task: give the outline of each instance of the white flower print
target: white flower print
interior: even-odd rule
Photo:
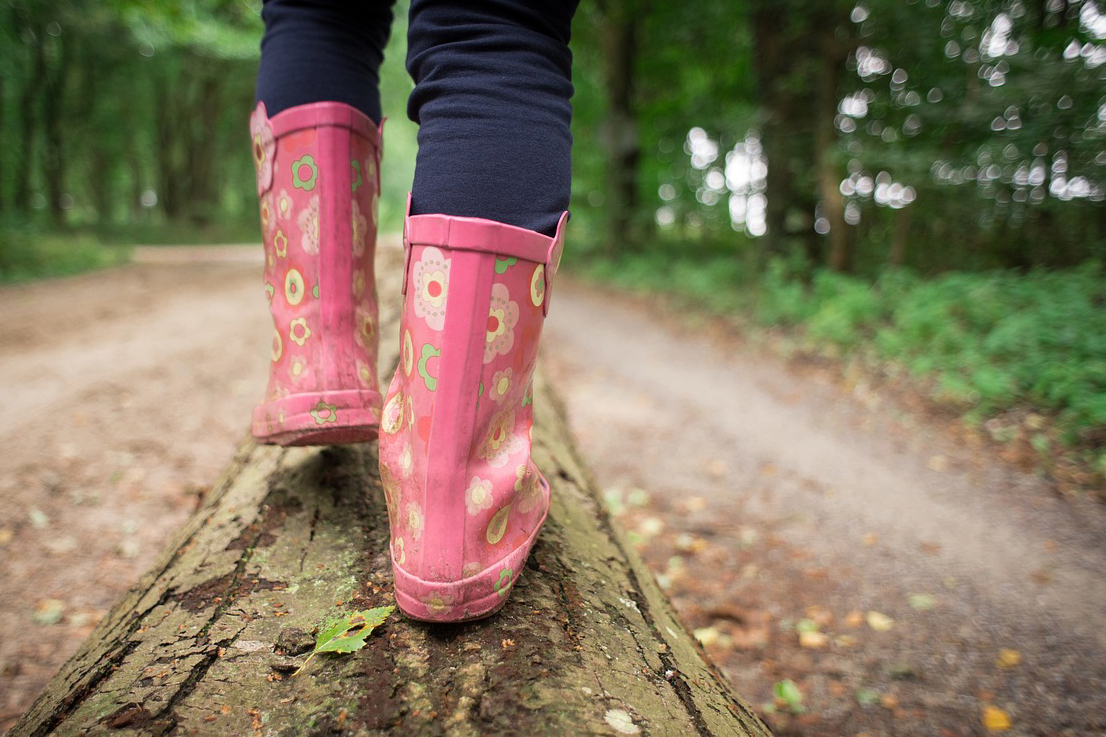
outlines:
[[[490,508],[493,501],[491,481],[482,479],[474,475],[466,491],[466,508],[469,515],[476,515],[481,511]]]

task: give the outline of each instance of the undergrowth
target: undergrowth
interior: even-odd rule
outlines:
[[[87,271],[126,262],[130,255],[130,249],[122,246],[108,246],[92,235],[69,233],[50,233],[20,228],[6,227],[0,229],[0,284],[25,282],[43,278],[73,275]]]
[[[719,314],[736,315],[759,327],[783,327],[807,348],[839,357],[859,358],[920,380],[931,398],[956,409],[973,425],[1006,412],[1024,410],[1046,414],[1056,425],[1059,444],[1078,450],[1097,474],[1106,474],[1106,275],[1100,262],[1060,271],[949,273],[926,278],[906,270],[887,270],[873,280],[818,269],[808,279],[781,260],[771,261],[759,279],[750,278],[735,258],[674,259],[661,253],[592,261],[582,271],[588,276],[630,288],[665,292],[691,299],[693,304]],[[1051,442],[1043,435],[1035,439],[1033,448],[1045,454]]]
[[[25,282],[45,278],[71,275],[128,261],[133,245],[206,245],[216,243],[260,243],[256,221],[223,222],[206,225],[155,222],[112,225],[88,225],[62,229],[52,229],[36,223],[7,219],[0,222],[0,284]]]

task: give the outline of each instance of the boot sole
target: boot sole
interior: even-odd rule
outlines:
[[[357,390],[335,391],[291,395],[256,407],[253,414],[252,434],[257,443],[287,446],[328,445],[367,442],[377,438],[380,417],[381,397],[378,392]]]

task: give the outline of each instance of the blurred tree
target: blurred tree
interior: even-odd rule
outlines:
[[[889,262],[931,269],[994,266],[1068,265],[1103,254],[1103,136],[1106,105],[1104,76],[1106,21],[1096,0],[988,0],[922,1],[873,0],[857,4],[850,12],[858,38],[841,85],[836,120],[838,158],[847,162],[848,176],[839,183],[844,200],[843,223],[831,217],[822,230],[853,230],[867,271]],[[821,215],[831,213],[828,176],[822,190]],[[839,269],[850,262],[832,259],[830,265]]]
[[[1106,13],[1100,0],[780,0],[707,1],[688,7],[637,0],[607,0],[582,8],[576,35],[576,213],[607,253],[632,251],[659,239],[683,250],[726,239],[743,253],[800,255],[808,265],[872,272],[889,263],[930,270],[1000,266],[1064,265],[1106,256],[1106,214],[1103,209],[1106,123]],[[750,216],[755,205],[762,208],[759,224]]]
[[[0,184],[0,202],[10,202],[21,217],[34,219],[36,211],[44,210],[55,225],[132,219],[156,208],[169,218],[206,222],[218,213],[243,212],[244,197],[234,197],[229,188],[249,183],[250,167],[240,131],[249,109],[260,33],[259,4],[212,0],[138,2],[134,0],[3,0],[0,4],[0,53],[4,83],[0,97],[0,121],[17,120],[18,133],[0,137],[0,170],[13,174]]]
[[[731,146],[753,121],[751,63],[752,46],[740,4],[727,0],[706,0],[691,7],[648,0],[598,0],[580,7],[574,28],[575,86],[574,211],[582,221],[592,246],[609,254],[638,250],[654,239],[657,194],[665,185],[681,184],[666,204],[693,233],[714,230],[720,221],[714,210],[700,208],[695,201],[703,189],[704,170],[692,167],[685,153],[689,128],[694,124],[722,131]]]
[[[606,242],[609,254],[613,254],[618,242],[635,237],[639,204],[638,187],[638,167],[641,153],[639,128],[636,109],[635,78],[643,12],[647,11],[648,3],[643,0],[597,0],[599,28],[602,41],[607,112],[601,138],[606,148],[608,160],[606,186]]]
[[[803,263],[871,273],[890,263],[930,270],[995,266],[1063,265],[1106,256],[1106,150],[1106,8],[1100,0],[706,0],[691,6],[647,0],[596,0],[582,5],[574,28],[576,136],[573,205],[577,231],[592,248],[613,254],[660,246],[702,253],[738,252],[752,267],[766,256],[798,254]],[[12,217],[62,224],[252,220],[251,170],[242,130],[250,106],[261,30],[257,0],[0,0],[0,212]],[[386,99],[393,110],[409,89],[398,56],[386,70]],[[414,133],[394,120],[390,146],[413,147]],[[408,183],[395,179],[387,187],[401,193]]]
[[[824,241],[816,231],[815,215],[819,202],[843,226],[843,207],[837,189],[839,178],[833,123],[837,105],[837,92],[845,70],[845,63],[853,49],[853,35],[848,15],[854,3],[841,0],[750,0],[748,4],[754,35],[757,103],[761,106],[763,123],[761,137],[769,164],[767,176],[767,251],[781,255],[793,241],[813,264],[825,262]],[[848,235],[842,226],[834,232],[831,254],[836,267],[843,268],[848,261]]]

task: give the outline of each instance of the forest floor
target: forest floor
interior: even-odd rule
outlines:
[[[994,446],[907,395],[842,373],[837,365],[783,360],[720,322],[667,311],[663,304],[562,278],[556,287],[541,360],[566,404],[580,448],[622,523],[707,651],[779,735],[983,735],[1008,725],[1007,735],[1106,735],[1106,507],[1089,499],[1057,494],[1048,484],[1000,460]],[[141,575],[229,459],[265,380],[269,331],[255,248],[138,249],[135,265],[0,291],[0,387],[5,388],[0,423],[0,733],[8,729],[111,605]]]

